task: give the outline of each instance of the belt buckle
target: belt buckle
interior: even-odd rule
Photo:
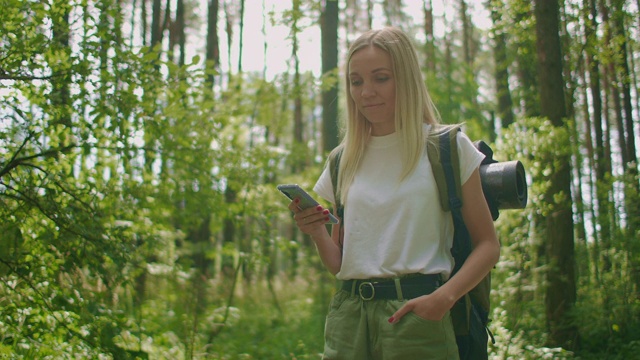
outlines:
[[[375,288],[373,283],[371,282],[361,282],[358,288],[359,295],[362,300],[367,301],[374,299],[375,295]],[[363,290],[366,286],[370,287],[371,291],[371,295],[367,297],[363,295]]]

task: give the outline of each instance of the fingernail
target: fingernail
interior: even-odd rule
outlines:
[[[323,212],[324,215],[328,215],[329,214],[329,210],[326,210],[326,208]]]
[[[393,316],[389,318],[388,321],[390,324],[394,323],[395,319]]]
[[[300,201],[300,199],[296,198],[295,200],[294,198],[294,203],[299,203]]]
[[[329,221],[331,219],[329,217],[325,217],[325,221]]]
[[[323,209],[322,206],[317,206],[316,209],[317,211],[321,211]]]

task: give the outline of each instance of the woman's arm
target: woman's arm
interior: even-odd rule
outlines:
[[[342,250],[340,244],[341,223],[332,225],[331,236],[330,236],[326,226],[329,220],[328,216],[329,210],[319,206],[312,208],[301,210],[298,207],[299,199],[294,199],[288,206],[291,211],[294,212],[294,218],[296,224],[303,233],[310,235],[315,244],[321,260],[327,269],[334,275],[338,273],[341,267],[342,255]]]
[[[455,302],[476,286],[491,270],[498,261],[500,253],[500,246],[490,212],[482,191],[479,169],[476,169],[462,187],[463,208],[461,209],[465,224],[470,234],[473,245],[473,250],[459,271],[441,287],[431,294],[416,298],[409,301],[400,309],[394,315],[389,321],[393,323],[410,311],[414,311],[417,315],[430,320],[440,320]]]

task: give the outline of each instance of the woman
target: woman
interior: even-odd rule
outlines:
[[[338,180],[338,195],[344,207],[344,218],[340,225],[334,225],[330,236],[325,226],[329,210],[320,207],[300,211],[295,199],[289,206],[301,231],[311,236],[324,264],[343,284],[334,297],[326,320],[324,359],[458,359],[458,354],[449,311],[456,301],[481,281],[499,259],[499,245],[490,213],[482,192],[479,169],[483,156],[461,132],[458,137],[464,220],[471,235],[474,249],[460,270],[452,277],[453,260],[450,252],[453,236],[453,223],[450,215],[440,208],[436,185],[426,151],[426,135],[437,122],[436,112],[425,85],[414,48],[409,38],[397,27],[367,31],[352,43],[347,57],[346,84],[348,118],[344,140],[334,152],[342,150]],[[326,167],[314,188],[317,194],[336,205],[329,171]]]

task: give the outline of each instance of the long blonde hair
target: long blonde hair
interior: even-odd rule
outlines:
[[[352,43],[349,50],[345,67],[345,77],[347,112],[347,118],[343,140],[339,146],[331,152],[330,157],[342,150],[338,178],[338,196],[344,205],[349,188],[352,183],[370,137],[371,125],[359,111],[350,95],[349,64],[354,53],[368,46],[376,46],[389,54],[391,58],[393,75],[395,79],[396,88],[395,99],[395,128],[402,140],[402,155],[403,171],[399,182],[415,170],[425,145],[425,139],[422,126],[426,123],[434,125],[438,123],[438,114],[428,92],[418,60],[416,51],[411,41],[403,31],[394,27],[386,27],[381,29],[367,31]]]

